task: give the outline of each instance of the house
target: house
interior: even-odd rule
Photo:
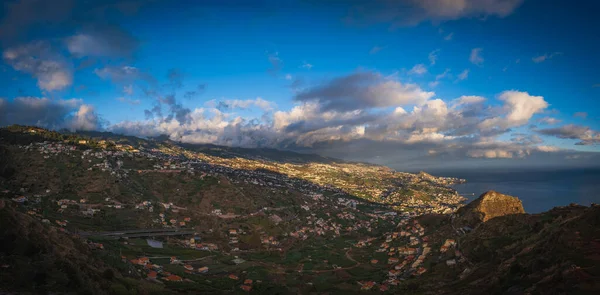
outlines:
[[[456,243],[454,239],[447,239],[444,244],[444,246],[448,247],[452,247],[452,246],[456,245]]]
[[[147,276],[147,277],[152,279],[156,279],[158,274],[156,271],[150,271]]]
[[[227,277],[234,280],[238,280],[240,278],[236,276],[237,275],[231,274]]]
[[[180,282],[184,280],[179,276],[175,275],[170,275],[166,277],[165,280],[170,281],[176,282]]]
[[[246,285],[242,285],[240,288],[245,291],[248,292],[250,292],[252,288],[251,286]]]
[[[199,273],[207,273],[209,269],[208,267],[204,266],[205,267],[198,268],[197,271]]]
[[[251,285],[253,282],[254,281],[250,279],[246,279],[245,281],[244,279],[244,284],[247,285]]]
[[[376,264],[379,262],[377,261],[379,260],[373,259],[369,262],[372,264]]]
[[[361,290],[370,290],[375,284],[375,282],[371,281],[366,281],[368,282],[364,282],[360,285],[362,285]]]
[[[392,257],[388,259],[388,264],[394,264],[399,262],[399,259],[395,257]]]
[[[186,224],[186,222],[184,221],[182,221],[178,224],[181,226],[185,226]]]
[[[451,260],[446,260],[446,265],[448,266],[452,266],[456,265],[456,260],[454,259],[449,259]]]
[[[190,222],[191,220],[191,218],[189,217],[185,217],[184,220],[186,222]]]
[[[141,265],[145,265],[149,263],[150,262],[148,257],[143,257],[139,258],[139,264]]]
[[[399,272],[401,271],[397,270],[393,269],[395,270],[389,270],[388,275],[390,277],[395,277],[399,275],[401,273]]]
[[[403,248],[398,248],[398,253],[402,255],[412,255],[417,253],[417,249],[415,248],[409,248],[405,247]]]
[[[381,292],[384,292],[388,290],[390,288],[386,285],[380,285],[380,288],[379,288]]]
[[[229,232],[230,235],[237,235],[237,230],[235,229],[230,229]]]
[[[419,268],[416,273],[418,275],[420,275],[426,272],[427,270],[427,269],[423,267],[419,267]]]
[[[185,265],[184,268],[189,271],[193,271],[194,269],[194,267],[190,265]]]
[[[170,264],[176,264],[180,262],[175,256],[174,256],[170,258]]]

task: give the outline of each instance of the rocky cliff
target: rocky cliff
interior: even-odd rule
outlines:
[[[486,222],[491,219],[497,217],[515,214],[521,214],[525,213],[522,203],[518,198],[502,194],[495,191],[486,192],[470,203],[457,211],[458,216],[465,225],[474,226],[482,222]]]

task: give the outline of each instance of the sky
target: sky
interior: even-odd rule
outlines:
[[[60,130],[99,130],[143,137],[166,135],[174,141],[248,147],[271,147],[388,165],[397,169],[473,168],[580,167],[600,166],[600,56],[600,20],[596,15],[600,8],[598,1],[486,0],[370,0],[326,1],[307,0],[253,1],[141,1],[5,0],[0,8],[0,125],[25,124]]]

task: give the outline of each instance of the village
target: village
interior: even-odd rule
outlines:
[[[224,179],[228,185],[239,187],[254,186],[276,194],[291,191],[298,193],[294,205],[268,206],[237,211],[227,207],[213,207],[208,210],[198,211],[176,201],[164,201],[151,197],[133,202],[118,196],[92,197],[61,196],[61,192],[48,189],[43,193],[32,194],[23,188],[12,200],[22,205],[28,214],[51,226],[86,239],[91,250],[103,252],[119,249],[131,254],[121,255],[121,260],[152,282],[191,282],[217,277],[226,278],[242,291],[250,291],[261,281],[260,277],[244,278],[244,268],[258,265],[274,270],[282,263],[275,259],[268,263],[256,258],[261,253],[277,253],[287,260],[288,252],[316,241],[337,243],[348,242],[344,255],[319,262],[309,256],[286,263],[286,269],[295,269],[300,274],[314,274],[368,266],[385,275],[386,280],[360,280],[355,282],[358,289],[367,290],[377,288],[382,292],[399,285],[404,280],[427,273],[427,260],[443,255],[448,266],[453,266],[463,261],[454,241],[448,238],[438,250],[433,248],[424,229],[414,218],[429,213],[450,214],[456,211],[465,200],[444,185],[458,180],[395,172],[387,168],[356,164],[291,164],[241,158],[221,158],[174,147],[145,148],[105,141],[96,142],[113,148],[89,148],[87,139],[74,144],[48,141],[19,146],[25,153],[39,153],[46,162],[58,157],[67,157],[85,171],[98,172],[124,183],[133,177],[187,175],[195,179]],[[78,229],[79,224],[104,219],[106,214],[127,216],[133,213],[150,233],[106,232],[107,237]],[[158,258],[143,253],[161,251],[166,248],[186,254]],[[419,190],[404,197],[402,191],[411,191],[413,187],[428,186],[427,198]],[[376,176],[390,177],[387,181],[358,182],[357,178],[372,179]],[[207,219],[222,225],[218,229],[204,227]],[[261,228],[256,222],[271,224],[268,228],[286,227],[284,231]],[[231,268],[211,259],[215,255],[236,267]],[[258,244],[247,244],[256,236]],[[361,191],[358,196],[351,193]]]

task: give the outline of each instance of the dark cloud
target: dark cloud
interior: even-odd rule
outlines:
[[[515,10],[522,4],[523,0],[487,0],[485,1],[477,0],[444,1],[440,0],[398,0],[394,1],[386,0],[351,0],[343,3],[349,4],[348,12],[344,20],[349,24],[358,24],[387,23],[393,28],[401,26],[409,26],[418,24],[425,21],[439,22],[459,19],[465,17],[490,16],[504,17],[511,14]]]
[[[600,133],[592,130],[586,126],[581,126],[570,124],[561,127],[537,130],[540,134],[552,136],[564,139],[574,139],[581,140],[575,144],[577,145],[592,145],[600,143]]]
[[[129,49],[136,44],[133,38],[115,24],[118,17],[125,17],[137,13],[141,7],[157,1],[151,0],[147,1],[135,0],[131,1],[123,0],[88,1],[66,0],[55,0],[51,1],[41,0],[9,0],[4,2],[4,8],[0,17],[0,41],[5,48],[16,44],[29,42],[31,37],[43,34],[50,34],[54,37],[63,35],[65,37],[79,33],[102,38],[107,43],[97,42],[92,43],[102,48],[93,48],[89,47],[90,43],[85,43],[85,53],[93,52],[98,53],[99,49],[107,50],[112,54],[114,49],[120,51]],[[119,45],[119,41],[123,47],[119,50],[115,45]]]
[[[197,84],[196,90],[188,91],[187,90],[184,94],[184,98],[188,99],[192,99],[196,97],[204,92],[206,88],[206,84],[199,84],[198,86]]]
[[[12,124],[33,125],[51,129],[60,129],[65,128],[73,130],[97,130],[102,128],[102,121],[92,106],[83,104],[81,100],[74,99],[66,100],[52,100],[47,98],[27,97],[18,97],[11,101],[0,98],[0,126]]]
[[[94,24],[88,25],[73,36],[66,38],[66,44],[68,51],[76,57],[131,57],[139,46],[139,41],[128,32],[124,30],[120,27],[115,25],[103,25]]]
[[[50,91],[61,90],[71,85],[73,80],[72,65],[66,60],[55,50],[51,46],[49,42],[39,41],[28,43],[28,44],[7,49],[3,53],[3,60],[8,64],[12,66],[15,70],[29,74],[37,80],[37,84],[40,89],[46,91]]]
[[[424,102],[435,94],[431,92],[426,92],[422,90],[417,86],[413,84],[402,84],[396,81],[387,79],[377,73],[371,72],[358,72],[353,74],[333,79],[326,83],[312,88],[306,89],[295,95],[294,100],[304,102],[317,101],[321,106],[323,111],[348,111],[382,107],[398,106],[410,104],[419,104]]]
[[[380,115],[374,114],[361,113],[351,117],[347,118],[338,118],[331,120],[304,120],[296,122],[290,124],[285,128],[285,132],[298,133],[305,133],[314,131],[325,128],[336,127],[345,127],[350,128],[354,126],[375,122]]]

